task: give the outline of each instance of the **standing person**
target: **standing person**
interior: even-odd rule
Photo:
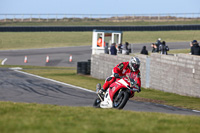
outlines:
[[[160,44],[159,49],[160,53],[163,54],[167,55],[168,54],[167,51],[169,51],[168,45],[167,47],[165,41],[164,41]]]
[[[131,44],[128,43],[127,49],[128,47],[128,53],[131,53]]]
[[[119,64],[113,68],[112,75],[106,79],[105,84],[104,82],[103,88],[100,89],[98,93],[101,95],[104,94],[111,84],[116,81],[116,78],[120,78],[121,76],[125,76],[127,73],[134,72],[134,74],[138,76],[139,78],[138,82],[137,80],[136,82],[139,87],[139,91],[141,91],[141,90],[140,86],[141,88],[140,72],[139,68],[140,66],[140,61],[137,57],[133,57],[127,62],[123,62]]]
[[[161,38],[158,38],[158,39],[155,44],[157,48],[157,50],[155,51],[159,52],[159,47],[161,43]]]
[[[191,54],[194,55],[200,55],[200,47],[198,42],[196,41],[198,40],[194,40],[192,41]]]
[[[152,53],[154,53],[158,52],[157,49],[158,51],[156,44],[154,43],[153,42],[151,46],[152,48]]]
[[[105,47],[105,41],[103,45],[102,38],[102,37],[101,35],[97,41],[97,47],[102,47],[104,45]]]
[[[120,53],[122,54],[122,46],[121,42],[118,46],[119,52]]]
[[[127,41],[124,45],[123,43],[122,54],[128,55],[128,43]]]
[[[143,46],[142,51],[141,49],[141,54],[148,55],[148,51],[146,50],[146,46]]]
[[[106,43],[104,50],[105,55],[106,54],[109,54],[108,45],[108,43]]]
[[[110,48],[111,55],[117,55],[117,52],[116,45],[117,44],[113,43]]]

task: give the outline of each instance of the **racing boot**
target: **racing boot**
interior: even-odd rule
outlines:
[[[99,82],[96,86],[96,91],[99,96],[103,99],[104,99],[104,97],[106,90],[105,91],[102,87],[101,89],[101,84]]]

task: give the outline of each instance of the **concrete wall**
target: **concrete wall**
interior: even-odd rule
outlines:
[[[141,74],[142,87],[156,89],[168,92],[176,93],[178,94],[191,96],[200,97],[200,56],[195,56],[184,54],[179,54],[175,56],[155,54],[150,55],[152,56],[141,55],[137,55],[137,57],[141,60],[141,64],[140,68]],[[130,57],[131,56],[125,55],[120,55],[114,56],[105,54],[101,54],[99,55],[92,55],[91,62],[91,75],[96,78],[100,79],[104,79],[109,76],[111,75],[113,67],[120,63],[120,62],[129,61]]]

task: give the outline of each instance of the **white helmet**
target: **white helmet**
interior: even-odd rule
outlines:
[[[133,70],[133,72],[138,70],[140,66],[140,60],[136,57],[132,57],[129,62],[129,66],[131,70],[132,72]]]

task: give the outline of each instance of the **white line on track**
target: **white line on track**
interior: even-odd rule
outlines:
[[[4,65],[7,60],[7,58],[5,58],[1,63],[1,65]]]
[[[194,112],[200,113],[200,111],[198,110],[191,110]]]
[[[90,90],[89,90],[85,88],[80,87],[65,83],[51,79],[47,78],[32,74],[17,70],[14,70],[14,71],[24,74],[35,77],[46,80],[54,82],[60,84],[67,86],[68,86],[78,89],[90,92],[95,93],[94,91]]]

